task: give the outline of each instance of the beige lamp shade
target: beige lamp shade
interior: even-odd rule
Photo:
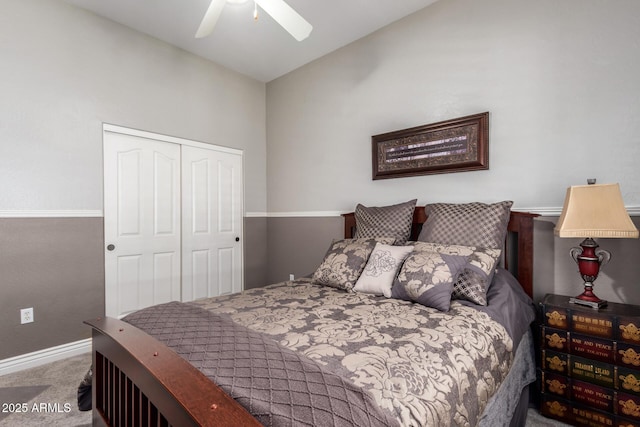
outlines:
[[[555,234],[560,237],[590,238],[638,238],[639,233],[628,214],[624,205],[619,185],[620,184],[599,184],[572,186],[567,189],[563,210],[559,220],[554,230]]]

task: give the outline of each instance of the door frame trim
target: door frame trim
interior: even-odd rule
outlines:
[[[183,138],[160,134],[152,132],[129,128],[111,124],[103,123],[103,132],[110,132],[139,137],[172,143],[181,145],[185,145],[234,154],[242,156],[244,163],[244,151],[240,149],[223,146],[216,144],[211,144]]]

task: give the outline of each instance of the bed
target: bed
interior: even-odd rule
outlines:
[[[536,380],[529,326],[535,315],[531,300],[533,275],[533,214],[510,211],[511,204],[415,205],[416,200],[391,207],[394,215],[403,210],[408,234],[403,239],[372,237],[366,233],[381,234],[378,224],[389,210],[359,206],[354,213],[344,214],[344,239],[333,243],[317,271],[312,276],[225,296],[188,303],[174,302],[141,310],[123,319],[101,318],[85,322],[92,327],[93,353],[93,424],[118,426],[177,425],[251,426],[256,425],[522,425],[528,402],[528,385]],[[481,270],[469,262],[478,255],[459,251],[470,246],[420,240],[425,232],[468,235],[469,229],[450,231],[450,223],[427,222],[428,218],[450,217],[451,208],[492,207],[498,206],[506,215],[497,264],[489,268],[485,305],[462,298],[451,300],[452,280]],[[344,259],[347,248],[367,259],[365,271],[371,272],[375,256],[388,247],[407,248],[393,274],[393,288],[369,292],[352,276],[346,289],[322,282],[335,280],[335,269],[327,273],[322,266],[334,268],[337,260]],[[430,292],[416,292],[414,263],[426,257],[435,265],[428,278],[439,286],[422,286]],[[448,299],[442,299],[444,285],[450,286]],[[370,250],[363,256],[361,246],[365,240]],[[399,288],[400,294],[387,297],[386,292]]]

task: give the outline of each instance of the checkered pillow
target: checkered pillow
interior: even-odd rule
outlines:
[[[439,203],[426,205],[425,210],[428,217],[418,238],[419,241],[458,245],[477,246],[487,248],[503,248],[506,235],[512,201],[503,201],[492,204],[486,204],[477,202],[464,204],[451,204]]]
[[[417,200],[416,199],[403,203],[389,206],[379,207],[368,207],[358,204],[355,210],[356,230],[354,238],[366,238],[391,237],[395,239],[395,244],[402,245],[410,237],[414,211]]]

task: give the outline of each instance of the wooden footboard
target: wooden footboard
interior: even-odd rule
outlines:
[[[104,426],[255,426],[260,425],[245,409],[199,371],[170,349],[152,337],[125,322],[110,318],[101,318],[84,322],[92,327],[93,343],[93,382],[92,387],[93,409],[93,425]]]

